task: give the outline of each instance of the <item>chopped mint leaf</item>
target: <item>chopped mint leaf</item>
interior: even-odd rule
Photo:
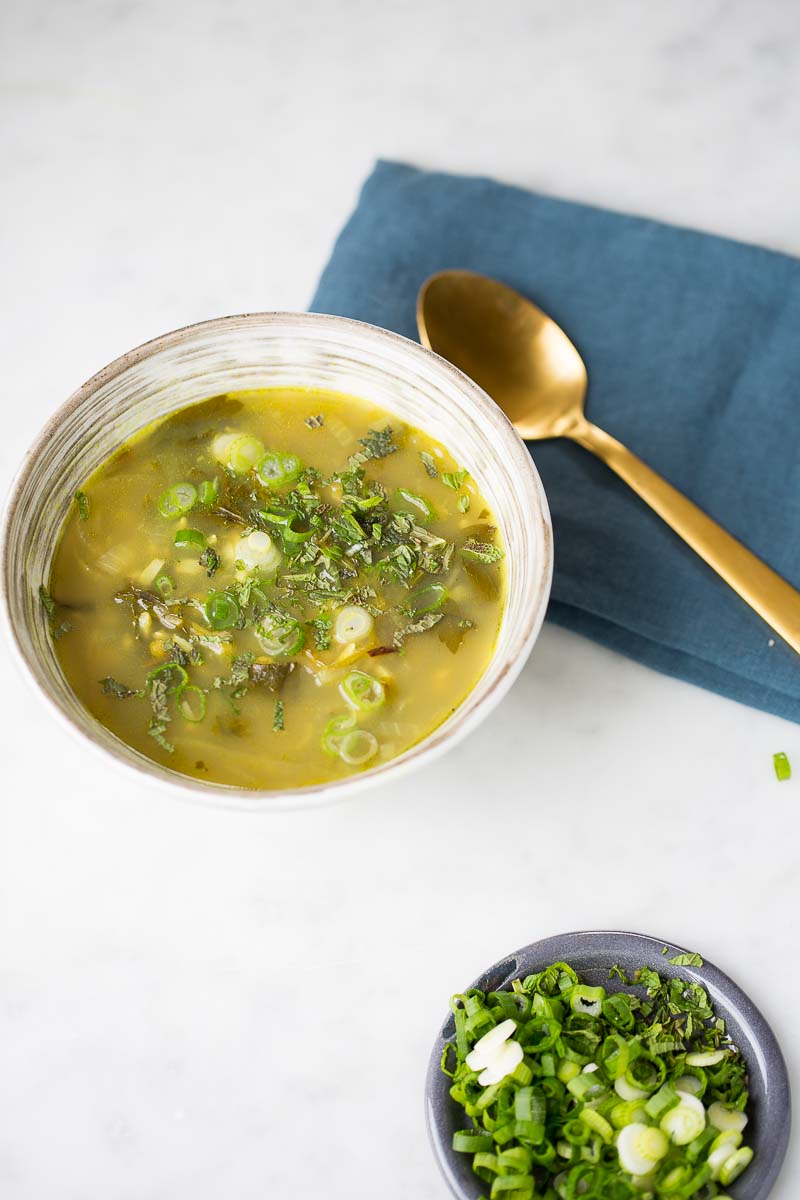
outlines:
[[[206,568],[207,577],[211,578],[218,569],[221,562],[220,557],[213,548],[209,547],[204,550],[199,559],[200,565]]]
[[[442,613],[429,612],[424,614],[417,620],[396,631],[393,640],[393,645],[396,650],[401,648],[407,636],[427,631],[444,618]]]
[[[468,471],[465,469],[452,473],[444,472],[441,477],[444,485],[455,491],[459,490],[468,475]]]
[[[438,469],[432,455],[426,451],[420,451],[420,457],[424,467],[429,477],[434,478],[438,477]]]
[[[141,695],[141,693],[128,687],[112,677],[106,677],[99,681],[104,694],[113,696],[119,699],[124,699]]]
[[[366,437],[358,439],[364,449],[350,456],[349,462],[351,466],[358,466],[369,460],[383,458],[395,453],[399,448],[393,440],[393,429],[388,425],[382,430],[369,430]]]
[[[670,964],[677,966],[687,966],[702,967],[704,964],[702,957],[696,952],[690,952],[688,953],[681,953],[672,957],[667,960]]]
[[[38,592],[42,604],[49,616],[54,616],[56,607],[55,603],[44,585],[40,585]]]
[[[461,549],[461,556],[469,561],[476,561],[488,564],[496,563],[504,557],[504,553],[500,548],[489,543],[483,542],[471,538],[466,541]]]
[[[321,616],[306,622],[311,629],[315,645],[318,650],[325,651],[331,648],[331,630],[332,622],[330,617],[325,616]]]

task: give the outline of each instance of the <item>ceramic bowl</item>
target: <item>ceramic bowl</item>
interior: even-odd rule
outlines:
[[[2,592],[6,610],[4,622],[22,665],[37,686],[44,702],[91,746],[117,762],[189,796],[245,807],[288,808],[330,801],[426,763],[473,730],[502,698],[526,661],[541,626],[549,594],[552,570],[552,531],[544,491],[528,452],[503,413],[478,386],[445,360],[405,338],[362,323],[325,315],[266,313],[218,319],[172,332],[125,354],[88,381],[54,415],[29,452],[13,488],[4,525],[2,552]],[[189,779],[142,756],[97,723],[78,702],[64,678],[52,646],[37,589],[47,577],[59,530],[77,487],[110,454],[143,427],[181,407],[225,391],[281,386],[326,388],[363,397],[441,440],[467,468],[493,508],[507,552],[507,602],[493,658],[477,685],[450,719],[400,757],[344,780],[282,791],[250,791]]]
[[[535,942],[494,964],[470,986],[484,991],[501,990],[515,978],[537,972],[554,962],[565,961],[591,986],[603,985],[609,992],[623,989],[621,982],[607,978],[609,970],[616,963],[630,976],[639,966],[650,966],[664,977],[678,976],[701,984],[707,991],[717,1013],[725,1019],[728,1032],[743,1055],[750,1072],[751,1117],[744,1140],[755,1150],[754,1160],[726,1192],[735,1200],[766,1200],[779,1173],[787,1147],[791,1122],[790,1092],[786,1065],[774,1034],[756,1006],[728,976],[707,960],[702,967],[672,966],[667,959],[684,952],[681,948],[650,936],[625,932],[592,931],[563,934]],[[454,1021],[450,1015],[440,1030],[430,1058],[426,1087],[426,1118],[435,1156],[453,1195],[462,1200],[476,1200],[487,1188],[471,1171],[471,1155],[453,1152],[451,1146],[453,1131],[463,1127],[458,1106],[449,1095],[449,1081],[439,1068],[444,1045],[454,1037]]]

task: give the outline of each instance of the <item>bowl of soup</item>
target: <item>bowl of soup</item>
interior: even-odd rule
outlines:
[[[409,340],[365,324],[325,315],[268,313],[218,319],[169,333],[122,356],[86,383],[58,410],[28,454],[10,498],[3,538],[3,594],[13,647],[45,700],[88,743],[126,766],[193,796],[252,807],[320,803],[422,764],[470,733],[507,691],[529,654],[544,618],[552,571],[552,532],[541,481],[522,441],[488,396],[456,368]]]

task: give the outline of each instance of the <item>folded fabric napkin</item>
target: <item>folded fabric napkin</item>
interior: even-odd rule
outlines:
[[[358,318],[416,339],[415,298],[425,277],[446,267],[469,268],[498,278],[533,299],[563,327],[583,355],[588,371],[587,416],[634,451],[796,586],[800,586],[800,261],[756,247],[540,195],[490,180],[421,171],[406,165],[380,161],[364,187],[356,210],[341,234],[312,303],[312,310]],[[567,440],[529,444],[549,498],[554,528],[556,566],[549,618],[651,667],[800,722],[800,659],[703,562],[604,465]]]

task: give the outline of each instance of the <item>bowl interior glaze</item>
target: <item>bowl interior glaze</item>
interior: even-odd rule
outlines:
[[[533,943],[497,962],[470,986],[485,991],[503,989],[515,978],[540,971],[554,962],[567,961],[586,982],[593,986],[603,985],[609,992],[623,990],[621,981],[607,978],[610,968],[617,963],[629,977],[638,967],[649,966],[665,977],[679,976],[702,985],[707,990],[717,1014],[724,1018],[730,1035],[746,1060],[750,1073],[751,1119],[746,1132],[746,1142],[756,1151],[752,1164],[727,1190],[733,1200],[766,1200],[779,1172],[787,1148],[791,1123],[791,1105],[788,1075],[783,1056],[771,1028],[748,996],[723,972],[707,960],[702,967],[674,966],[666,960],[686,951],[667,942],[646,935],[624,932],[588,931],[559,935]],[[476,1200],[486,1188],[471,1170],[471,1156],[451,1150],[452,1134],[462,1126],[458,1107],[449,1095],[449,1082],[439,1066],[445,1043],[455,1035],[453,1015],[448,1016],[438,1034],[429,1063],[426,1085],[426,1119],[434,1154],[453,1195],[462,1200]]]
[[[72,729],[122,763],[196,797],[253,809],[260,801],[272,808],[322,803],[396,774],[431,757],[473,729],[508,689],[530,652],[544,617],[552,573],[552,534],[546,498],[529,454],[504,415],[479,387],[448,363],[409,340],[362,323],[316,314],[266,313],[218,319],[175,331],[129,352],[94,376],[58,410],[25,458],[10,499],[2,538],[3,595],[12,645],[43,696]],[[493,508],[507,552],[507,605],[491,663],[471,694],[447,722],[398,758],[348,779],[283,791],[252,791],[189,779],[142,756],[97,723],[76,700],[60,670],[37,593],[46,578],[61,526],[76,489],[113,451],[150,422],[189,404],[226,391],[285,386],[328,389],[360,396],[442,441],[469,470]]]

